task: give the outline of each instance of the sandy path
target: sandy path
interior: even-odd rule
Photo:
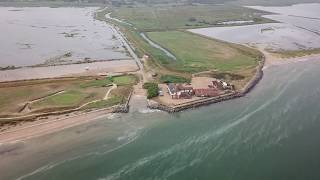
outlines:
[[[117,88],[117,85],[116,84],[112,84],[114,85],[109,89],[104,98],[104,100],[107,100],[109,97],[109,95],[112,90]]]

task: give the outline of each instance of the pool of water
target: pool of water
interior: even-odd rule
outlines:
[[[0,37],[0,54],[1,58],[0,63],[0,68],[11,65],[18,66],[27,66],[58,61],[61,63],[67,63],[88,60],[104,60],[128,58],[124,48],[122,47],[122,43],[115,38],[114,32],[110,26],[103,22],[94,19],[94,13],[98,8],[50,8],[46,7],[20,8],[0,7],[0,26],[1,30]]]
[[[153,47],[158,49],[164,52],[166,55],[174,60],[176,60],[175,54],[174,56],[171,52],[170,52],[164,48],[154,42],[147,37],[144,33],[140,33],[141,37],[146,41]]]
[[[279,14],[267,15],[265,17],[281,22],[277,23],[261,24],[244,26],[222,27],[218,27],[195,29],[189,30],[192,32],[227,41],[231,42],[263,47],[278,50],[280,49],[285,50],[291,50],[315,48],[320,48],[320,8],[320,4],[302,4],[298,5],[283,7],[271,7],[251,6],[250,8],[257,9]]]

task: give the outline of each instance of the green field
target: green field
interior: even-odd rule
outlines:
[[[251,49],[239,45],[235,45],[215,40],[206,38],[193,34],[187,32],[175,31],[168,31],[164,32],[151,32],[147,33],[150,39],[159,44],[163,47],[169,50],[177,57],[176,61],[172,60],[167,67],[171,69],[180,71],[193,73],[198,72],[210,70],[216,70],[221,72],[238,70],[240,69],[254,67],[256,66],[260,57],[260,53]]]
[[[144,6],[130,7],[114,7],[97,13],[96,19],[117,24],[120,29],[133,46],[135,52],[140,58],[145,54],[150,57],[144,62],[145,70],[155,72],[158,74],[156,81],[161,82],[189,82],[192,74],[211,70],[214,76],[220,76],[221,73],[229,73],[235,76],[239,76],[244,77],[238,82],[231,81],[239,86],[243,86],[254,74],[258,63],[262,57],[261,53],[255,50],[239,45],[229,43],[202,36],[188,32],[184,29],[189,29],[202,27],[215,26],[220,22],[236,20],[252,20],[256,23],[271,22],[261,17],[265,12],[253,10],[242,7],[230,5],[181,5],[177,6],[167,5],[163,5],[148,7]],[[161,50],[150,45],[139,33],[143,33],[150,39],[157,44],[169,51],[177,57],[177,60],[170,58]],[[123,20],[132,24],[134,26],[104,18],[108,12],[112,12],[111,16]]]
[[[86,106],[86,108],[101,106],[105,107],[124,102],[131,91],[133,85],[137,83],[138,79],[135,75],[124,75],[123,76],[107,77],[70,78],[54,80],[35,80],[16,82],[1,83],[0,90],[0,113],[0,117],[4,117],[24,115],[32,113],[49,112],[75,108],[92,101],[97,101],[97,104],[90,106]],[[112,91],[109,99],[100,102],[105,96],[112,83],[116,83],[119,87]],[[27,111],[22,111],[28,102],[29,102],[28,109]]]
[[[127,75],[125,76],[118,76],[111,78],[113,79],[113,83],[114,83],[121,86],[127,85],[131,85],[137,83],[138,81],[137,77],[133,75]]]
[[[82,108],[85,109],[95,109],[104,108],[112,106],[119,104],[123,104],[126,102],[129,95],[132,90],[132,87],[130,86],[119,86],[118,88],[111,91],[111,97],[106,100],[102,100],[94,102],[89,104]]]
[[[123,76],[119,76],[96,79],[84,81],[80,83],[69,89],[63,93],[48,97],[40,101],[36,102],[32,104],[32,108],[37,109],[46,109],[67,107],[71,108],[78,107],[85,103],[92,101],[98,100],[103,98],[112,83],[116,83],[119,87],[118,92],[122,85],[129,88],[137,82],[137,77],[133,75],[125,75]],[[104,107],[110,104],[112,105],[117,102],[123,102],[118,100],[125,97],[128,93],[125,94],[118,94],[116,99],[113,97],[107,100],[98,101],[95,105],[91,105],[94,107],[103,103]],[[114,96],[115,93],[111,93],[111,96]],[[91,108],[91,106],[87,106],[87,108]]]
[[[252,20],[256,23],[260,23],[273,22],[260,16],[267,13],[260,11],[247,8],[241,6],[225,5],[189,5],[187,6],[164,6],[142,7],[135,7],[131,8],[125,7],[116,8],[112,9],[112,13],[111,16],[120,19],[122,19],[132,24],[140,30],[145,31],[173,30],[176,29],[187,29],[214,26],[219,26],[218,23],[226,21],[243,20]]]
[[[162,75],[160,78],[160,82],[163,83],[189,83],[191,82],[191,78],[187,78],[173,75]]]
[[[124,103],[125,99],[123,96],[113,96],[107,100],[102,100],[95,102],[89,104],[82,109],[93,109],[109,107],[119,104]]]
[[[91,100],[93,100],[98,97],[97,94],[93,93],[85,93],[80,91],[74,90],[70,90],[63,93],[53,96],[49,97],[37,102],[32,105],[33,108],[55,107],[76,107],[80,105],[81,105],[81,103],[87,102]]]
[[[111,85],[114,83],[118,85],[128,85],[135,84],[138,80],[136,76],[130,75],[126,75],[124,76],[117,76],[109,78],[105,78],[96,80],[88,81],[80,84],[80,86],[81,88],[96,87],[110,86]]]

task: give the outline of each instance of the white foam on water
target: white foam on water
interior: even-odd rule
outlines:
[[[80,159],[87,158],[90,156],[100,156],[105,155],[112,152],[122,148],[127,145],[133,142],[137,139],[143,134],[145,134],[142,132],[140,133],[137,131],[143,129],[141,128],[137,128],[136,131],[131,131],[133,132],[126,136],[127,142],[124,143],[116,147],[106,151],[100,152],[102,151],[92,152],[88,153],[83,155],[77,156],[58,162],[54,163],[50,163],[39,168],[31,172],[21,176],[16,179],[17,180],[22,180],[37,174],[42,173],[59,166],[66,163]]]
[[[136,138],[138,134],[141,129],[144,129],[141,127],[136,127],[138,128],[131,129],[125,132],[124,135],[117,138],[118,141],[129,140],[130,142],[130,140],[135,138],[135,136]]]
[[[146,108],[148,109],[143,108],[145,109],[139,109],[139,111],[137,112],[144,114],[150,113],[161,112],[161,110],[156,109],[152,109]]]

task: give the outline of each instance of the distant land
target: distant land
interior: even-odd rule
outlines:
[[[101,4],[112,4],[118,6],[130,6],[140,4],[142,4],[150,6],[160,4],[217,4],[223,4],[228,3],[236,5],[257,5],[282,6],[295,4],[300,3],[313,3],[320,2],[317,0],[172,0],[116,0],[62,0],[58,1],[54,0],[38,0],[34,1],[22,0],[0,0],[0,2],[6,2],[0,4],[5,6],[5,3],[11,4],[12,3],[20,3],[17,5],[24,5],[39,6],[39,3],[49,4],[56,5],[67,5],[65,6],[72,5],[89,6]]]

